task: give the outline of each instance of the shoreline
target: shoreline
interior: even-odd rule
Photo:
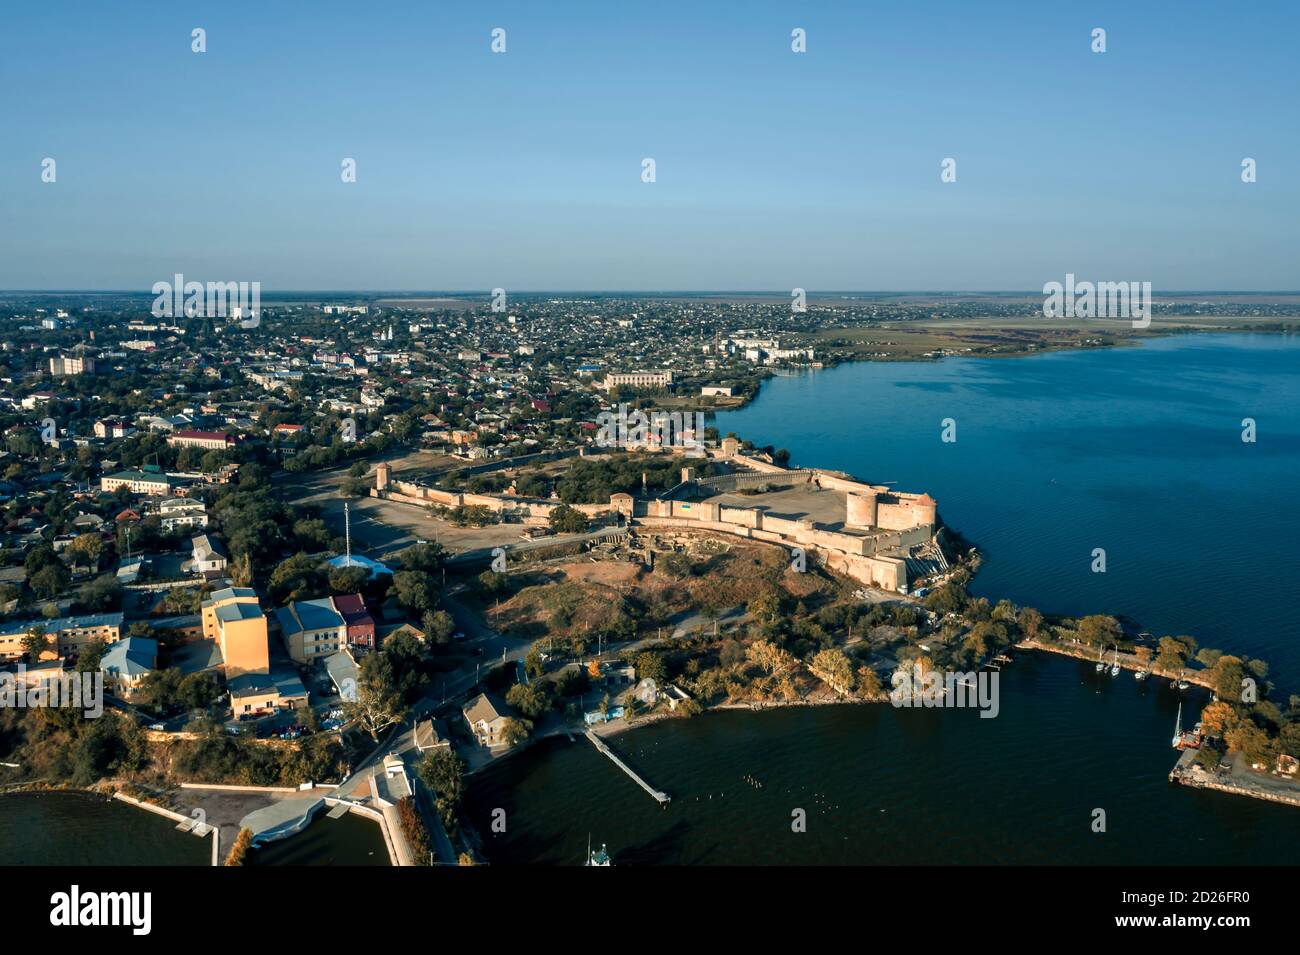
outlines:
[[[715,419],[720,414],[742,410],[758,400],[766,384],[773,378],[788,377],[779,372],[811,372],[833,370],[842,366],[869,363],[935,363],[954,358],[989,359],[1015,359],[1055,353],[1135,347],[1152,340],[1184,335],[1227,334],[1281,334],[1300,330],[1300,316],[1290,320],[1279,320],[1267,325],[1255,323],[1227,324],[1220,326],[1189,324],[1164,324],[1154,319],[1148,328],[1134,330],[1124,321],[1125,329],[1136,334],[1119,333],[1104,326],[1096,328],[1097,333],[1119,334],[1115,341],[1092,345],[1085,341],[1042,344],[1007,339],[1008,351],[970,351],[947,354],[919,353],[844,355],[810,364],[762,368],[754,376],[756,386],[751,394],[741,396],[739,401],[705,410]],[[882,332],[903,330],[904,334],[944,331],[944,323],[920,324],[907,328],[900,322],[904,328],[881,328]],[[997,325],[966,324],[962,324],[952,331],[999,333]]]

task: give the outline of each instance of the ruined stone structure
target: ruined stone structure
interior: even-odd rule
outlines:
[[[670,492],[648,500],[623,493],[613,494],[607,504],[579,504],[574,507],[589,516],[620,514],[630,525],[724,534],[799,549],[807,559],[869,585],[893,592],[909,592],[911,568],[927,567],[915,554],[924,549],[941,568],[947,565],[935,538],[939,528],[936,503],[929,495],[896,491],[886,486],[866,484],[841,474],[816,469],[790,470],[740,454],[738,441],[728,438],[708,455],[731,468],[728,474],[697,479],[694,465],[682,467],[682,483]],[[546,523],[559,501],[448,491],[422,484],[393,479],[387,463],[377,466],[374,496],[420,505],[481,505],[527,524]]]

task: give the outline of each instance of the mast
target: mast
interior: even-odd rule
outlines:
[[[1173,743],[1176,747],[1181,739],[1182,734],[1181,725],[1181,701],[1180,699],[1177,712],[1175,733],[1173,739]]]
[[[350,554],[350,522],[349,503],[345,501],[344,509],[345,511],[345,566],[350,567],[352,566]]]

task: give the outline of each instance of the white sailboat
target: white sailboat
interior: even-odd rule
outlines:
[[[1178,706],[1175,731],[1171,744],[1173,748],[1179,748],[1182,736],[1181,723],[1181,700]]]
[[[1104,671],[1106,667],[1104,660],[1104,648],[1099,649],[1099,658],[1095,666],[1095,671],[1100,673]]]
[[[1118,676],[1120,672],[1120,668],[1118,664],[1118,648],[1116,647],[1114,651],[1114,655],[1112,664],[1110,668],[1110,675],[1114,677]]]

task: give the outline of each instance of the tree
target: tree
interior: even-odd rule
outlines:
[[[812,663],[815,670],[826,679],[837,692],[848,693],[854,686],[854,670],[849,657],[839,647],[831,647],[820,650],[813,658]]]
[[[875,670],[868,666],[858,667],[857,676],[857,686],[859,695],[867,699],[877,698],[882,690],[883,686],[879,676]]]
[[[1204,731],[1212,735],[1222,735],[1236,723],[1236,715],[1231,705],[1221,700],[1206,706],[1202,711],[1200,720]]]
[[[794,662],[793,657],[785,650],[766,640],[758,640],[747,648],[746,655],[749,660],[770,675]]]
[[[661,655],[646,651],[635,656],[634,664],[638,678],[643,679],[652,679],[659,685],[667,679],[667,667]]]
[[[99,670],[101,660],[107,648],[107,644],[101,638],[94,638],[82,647],[78,655],[75,671],[81,673],[92,673]]]
[[[533,724],[529,721],[511,717],[504,720],[501,731],[502,741],[508,746],[513,746],[527,739],[533,728]]]
[[[369,570],[364,567],[358,567],[347,566],[334,568],[329,574],[329,588],[335,594],[351,594],[359,592],[365,584],[369,577]]]
[[[1156,665],[1167,671],[1180,671],[1184,666],[1188,658],[1189,652],[1185,644],[1170,636],[1164,636],[1158,641]]]
[[[28,630],[21,643],[22,650],[29,660],[34,663],[39,661],[42,654],[51,649],[51,642],[43,627],[33,626]]]
[[[1225,732],[1224,738],[1230,752],[1240,753],[1251,763],[1271,763],[1275,755],[1275,746],[1264,731],[1249,721],[1242,721]]]
[[[43,565],[29,580],[29,584],[35,593],[48,599],[54,598],[64,590],[69,582],[70,576],[66,568],[59,562]]]
[[[535,681],[527,684],[520,683],[510,687],[506,695],[506,702],[527,717],[534,719],[541,718],[551,707],[550,684],[545,681]]]
[[[424,613],[422,620],[422,625],[427,638],[435,644],[444,645],[450,642],[451,637],[455,630],[455,620],[446,610],[437,610]]]
[[[1086,616],[1079,621],[1077,629],[1080,640],[1090,646],[1105,646],[1116,643],[1122,636],[1122,628],[1114,617],[1099,614]]]
[[[449,749],[438,749],[426,755],[420,767],[420,777],[440,801],[445,800],[454,805],[460,801],[463,791],[463,777],[467,767],[462,759]]]
[[[370,735],[375,738],[385,729],[400,722],[405,710],[405,701],[390,659],[386,652],[367,655],[362,662],[356,700],[344,703],[344,710],[349,719],[354,719]]]
[[[581,512],[567,504],[562,503],[550,511],[548,518],[549,526],[558,533],[581,533],[588,530],[588,521],[585,515]]]
[[[1224,700],[1237,701],[1241,699],[1244,671],[1241,659],[1235,656],[1225,654],[1220,656],[1216,662],[1212,675],[1216,692],[1220,698]]]
[[[440,599],[439,593],[433,582],[425,573],[417,571],[401,570],[393,576],[392,593],[402,607],[414,614],[421,615],[425,612],[436,608]]]
[[[1021,630],[1029,639],[1038,639],[1042,631],[1044,620],[1043,616],[1036,608],[1025,608],[1021,611],[1018,621]]]
[[[89,570],[93,570],[98,567],[98,563],[103,550],[103,538],[97,533],[90,532],[79,535],[66,548],[73,561],[75,566],[84,566]]]

